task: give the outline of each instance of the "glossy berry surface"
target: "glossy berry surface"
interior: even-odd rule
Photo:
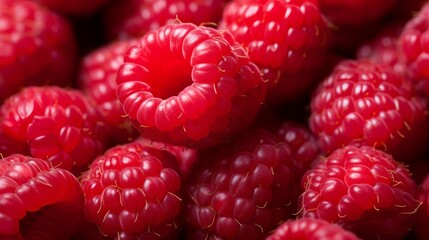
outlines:
[[[83,193],[77,178],[69,172],[63,169],[58,168],[54,168],[47,162],[41,159],[26,156],[18,154],[13,155],[0,159],[0,197],[2,200],[0,204],[0,238],[5,239],[69,239],[79,227],[80,222],[83,218]]]
[[[75,70],[77,58],[76,53],[76,44],[71,26],[67,20],[60,16],[36,4],[29,1],[0,0],[0,44],[1,48],[0,55],[0,103],[9,96],[19,91],[23,86],[38,85],[55,85],[66,86],[70,84],[73,78]]]
[[[145,146],[137,141],[123,145],[119,145],[110,149],[93,161],[88,171],[83,174],[81,181],[85,197],[85,212],[88,220],[97,224],[100,231],[103,235],[125,239],[135,238],[152,239],[175,239],[179,223],[178,216],[182,205],[180,196],[181,180],[177,168],[177,161],[173,155],[167,151]]]
[[[88,163],[104,151],[105,136],[104,134],[105,130],[104,125],[97,110],[92,106],[88,102],[81,92],[74,90],[53,86],[49,87],[27,87],[4,102],[0,109],[0,126],[4,139],[8,145],[24,146],[20,153],[29,155],[46,160],[53,166],[72,171],[78,174],[87,167]],[[6,149],[1,153],[5,156],[15,153],[10,149]]]
[[[145,137],[164,142],[195,148],[203,148],[214,145],[228,138],[232,135],[250,125],[260,108],[265,96],[266,89],[258,68],[249,59],[244,48],[233,40],[232,36],[226,32],[207,27],[187,23],[169,24],[148,33],[141,38],[137,46],[132,47],[125,56],[124,63],[119,69],[117,79],[118,86],[117,94],[126,114]]]
[[[257,131],[241,136],[233,142],[225,145],[221,148],[211,149],[201,155],[196,167],[191,173],[189,182],[186,188],[187,197],[184,216],[187,224],[187,238],[192,239],[265,239],[268,233],[276,227],[279,221],[292,216],[296,200],[298,183],[293,166],[293,160],[288,146],[284,143],[276,140],[274,136],[263,130]]]
[[[325,159],[320,161],[313,169],[308,171],[302,179],[302,184],[304,191],[299,200],[300,208],[300,216],[320,218],[330,222],[336,223],[353,232],[361,238],[366,239],[402,239],[408,232],[414,220],[419,203],[416,198],[416,184],[411,178],[407,168],[394,160],[391,156],[379,150],[366,146],[360,147],[348,146],[335,151]]]
[[[365,145],[377,148],[394,154],[394,156],[403,161],[409,161],[420,154],[425,147],[427,132],[427,123],[426,104],[414,91],[411,82],[396,72],[389,66],[364,60],[345,60],[337,65],[333,71],[320,85],[311,100],[311,115],[309,121],[309,125],[314,134],[318,136],[322,150],[329,154],[336,149],[351,144],[360,146]]]
[[[283,223],[276,228],[272,234],[268,236],[266,240],[282,240],[286,239],[293,240],[323,240],[327,239],[336,240],[357,240],[359,239],[356,235],[351,232],[344,229],[339,225],[330,223],[322,219],[310,218],[299,218],[295,220],[289,220]]]

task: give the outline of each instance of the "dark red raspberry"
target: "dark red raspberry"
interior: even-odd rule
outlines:
[[[79,16],[90,15],[94,13],[103,6],[111,0],[92,0],[88,1],[84,0],[74,0],[70,1],[58,0],[31,0],[49,8],[55,11],[63,14]]]
[[[401,61],[405,64],[408,76],[413,80],[418,91],[422,93],[429,99],[429,26],[429,3],[426,3],[422,9],[411,19],[406,24],[399,38],[400,53]]]
[[[160,28],[160,27],[173,21],[178,21],[186,23],[193,23],[197,25],[202,24],[216,24],[220,19],[225,0],[128,0],[126,1],[113,1],[107,8],[104,13],[104,22],[106,31],[109,39],[123,39],[143,36],[146,32]]]
[[[426,147],[428,125],[426,103],[415,94],[410,81],[394,71],[392,67],[364,60],[346,60],[339,63],[332,72],[319,87],[311,101],[311,115],[309,119],[310,128],[319,139],[322,148],[327,154],[331,153],[336,149],[351,144],[360,146],[367,145],[392,153],[397,160],[408,161],[420,155]]]
[[[137,130],[131,124],[129,120],[126,116],[116,94],[117,85],[116,80],[117,71],[124,61],[123,59],[126,53],[131,46],[136,43],[136,40],[125,40],[110,43],[92,51],[85,56],[81,63],[79,75],[79,84],[88,97],[92,104],[97,107],[101,114],[105,123],[107,124],[110,138],[112,142],[112,146],[117,144],[129,142],[134,139],[139,135]]]
[[[320,218],[340,225],[347,229],[352,231],[362,239],[402,239],[408,232],[415,218],[418,202],[416,198],[416,184],[411,178],[408,169],[394,160],[391,156],[382,151],[366,146],[361,147],[347,146],[335,151],[325,159],[320,161],[314,168],[306,173],[302,180],[302,185],[305,189],[300,199],[300,216]]]
[[[233,141],[224,145],[219,145],[202,153],[198,159],[196,167],[192,169],[189,182],[186,188],[187,196],[184,216],[187,224],[186,228],[188,239],[265,239],[269,232],[277,227],[282,220],[291,217],[295,209],[295,203],[298,195],[296,189],[300,187],[293,168],[293,159],[289,147],[283,142],[277,140],[274,136],[263,130],[255,130],[242,135]]]
[[[266,89],[257,66],[250,62],[245,49],[226,32],[203,26],[198,26],[188,23],[168,24],[154,31],[149,32],[142,38],[137,46],[133,46],[125,56],[124,63],[119,70],[117,80],[118,85],[117,94],[126,114],[145,137],[178,145],[184,145],[191,148],[202,148],[215,145],[241,130],[250,125],[258,112],[265,97]]]
[[[308,218],[300,218],[295,220],[289,220],[281,224],[266,240],[328,240],[326,239],[335,240],[358,240],[358,237],[354,234],[344,229],[339,225],[330,223],[322,219]]]
[[[81,182],[85,197],[85,212],[89,221],[96,223],[103,234],[121,239],[175,239],[179,222],[178,217],[182,205],[180,196],[181,180],[177,168],[177,161],[173,155],[167,151],[145,146],[138,141],[135,141],[124,145],[119,145],[110,149],[93,161],[88,172],[83,174]]]
[[[94,107],[89,104],[87,100],[79,91],[64,89],[54,86],[49,87],[28,87],[10,97],[0,108],[0,130],[4,137],[1,141],[6,141],[8,145],[15,145],[26,146],[21,153],[26,154],[49,161],[52,166],[61,168],[72,171],[76,174],[80,174],[81,169],[86,169],[89,162],[104,151],[104,136],[105,128],[98,113]],[[13,154],[12,149],[3,149],[2,154],[5,156]]]
[[[24,155],[16,154],[0,159],[0,202],[0,239],[69,239],[79,228],[80,222],[83,218],[83,206],[84,202],[82,190],[78,181],[74,175],[67,171],[59,168],[53,168],[51,164],[41,159],[24,156]]]
[[[243,44],[248,50],[250,60],[259,66],[264,78],[269,84],[268,100],[277,103],[294,100],[305,94],[317,79],[317,74],[322,67],[326,54],[325,50],[328,32],[327,26],[317,6],[317,1],[303,0],[290,0],[286,1],[274,0],[235,0],[229,2],[224,9],[219,28],[229,30],[237,41]],[[270,91],[274,92],[272,96]]]
[[[427,223],[429,220],[429,174],[427,173],[423,179],[422,183],[418,186],[417,197],[417,198],[421,203],[418,210],[416,214],[416,219],[414,223],[413,230],[417,240],[418,239],[422,240],[425,239],[429,239],[429,232],[427,227]]]
[[[66,86],[73,80],[77,60],[75,39],[71,28],[67,21],[61,17],[30,1],[0,0],[0,43],[1,47],[0,54],[0,103],[6,98],[14,93],[18,92],[23,86],[38,85],[55,85]]]

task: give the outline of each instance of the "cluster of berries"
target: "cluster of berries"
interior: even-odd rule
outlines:
[[[424,0],[397,1],[391,0],[121,0],[65,1],[57,0],[0,0],[0,239],[239,239],[251,240],[318,239],[429,239],[429,231],[424,224],[429,221],[429,12],[429,3]]]

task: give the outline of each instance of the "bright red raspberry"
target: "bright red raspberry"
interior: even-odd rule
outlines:
[[[126,53],[131,46],[136,43],[136,40],[125,40],[113,42],[93,50],[84,57],[81,63],[79,74],[79,84],[93,105],[97,107],[108,127],[110,141],[112,142],[112,146],[117,144],[129,142],[136,138],[139,134],[136,128],[134,128],[124,112],[120,102],[117,97],[116,92],[117,85],[116,80],[117,71],[124,61],[123,59]]]
[[[64,86],[69,85],[74,77],[77,57],[76,54],[76,42],[71,28],[68,22],[61,17],[30,1],[0,0],[0,43],[1,47],[0,54],[0,103],[9,96],[19,91],[23,86],[38,85],[57,85]]]
[[[413,80],[418,91],[422,93],[429,99],[429,25],[429,3],[426,3],[422,9],[411,19],[406,24],[399,38],[399,49],[401,60],[405,64],[408,76]]]
[[[90,15],[94,13],[111,0],[93,0],[89,1],[83,0],[74,0],[70,1],[58,0],[30,0],[51,9],[52,10],[64,14],[77,16]]]
[[[134,124],[142,133],[146,137],[156,141],[162,141],[177,145],[184,145],[191,148],[202,148],[214,145],[230,137],[239,131],[250,125],[258,112],[265,97],[266,87],[257,66],[250,62],[245,49],[226,32],[203,26],[199,26],[189,23],[170,24],[146,34],[137,45],[132,47],[125,56],[124,63],[119,69],[117,79],[118,86],[117,94],[125,112]]]
[[[311,100],[311,115],[309,119],[309,125],[314,134],[318,136],[322,150],[329,154],[336,149],[350,144],[359,146],[366,145],[392,153],[397,160],[409,161],[422,153],[426,147],[428,123],[426,109],[426,104],[422,98],[416,96],[410,81],[394,71],[392,67],[364,60],[346,60],[339,63],[328,77],[321,84]]]
[[[368,146],[359,147],[347,146],[335,151],[325,159],[320,162],[302,178],[302,184],[304,191],[300,199],[300,216],[319,218],[338,224],[351,231],[363,239],[402,239],[408,232],[413,223],[418,205],[416,197],[416,184],[412,179],[407,168],[394,160],[391,156],[384,152]]]
[[[319,4],[321,12],[326,16],[333,25],[340,28],[344,27],[353,26],[360,26],[367,25],[378,21],[390,11],[394,6],[396,2],[395,0],[380,0],[376,1],[372,0],[352,0],[354,1],[346,0],[319,0]]]
[[[266,240],[328,240],[326,239],[335,240],[358,240],[357,236],[351,232],[344,229],[339,225],[330,223],[322,219],[310,218],[299,218],[295,220],[289,220],[283,223],[278,227],[275,230],[272,234],[268,236]]]
[[[317,6],[317,1],[303,0],[235,0],[229,2],[224,9],[219,28],[229,30],[237,41],[243,44],[248,50],[250,60],[259,66],[264,78],[269,84],[268,100],[277,103],[294,100],[304,95],[318,78],[317,74],[322,67],[326,54],[325,50],[328,32],[328,28]],[[273,97],[270,91],[275,92]]]
[[[146,146],[137,141],[129,143],[111,148],[93,162],[87,172],[83,174],[81,182],[85,198],[85,212],[88,220],[97,224],[101,232],[105,235],[122,239],[175,239],[179,225],[178,216],[182,205],[180,196],[181,180],[177,168],[177,160],[170,152]]]
[[[216,24],[221,17],[223,7],[226,0],[128,0],[126,1],[114,1],[108,6],[104,12],[104,24],[109,39],[121,39],[139,37],[143,36],[147,31],[155,30],[173,21],[178,21],[186,23],[193,23],[197,25],[204,24]]]
[[[198,159],[196,167],[191,170],[189,182],[186,186],[186,202],[184,215],[186,220],[188,239],[265,239],[269,232],[277,227],[279,223],[285,219],[290,218],[295,210],[295,204],[297,197],[296,190],[299,186],[293,167],[293,159],[289,147],[283,142],[279,141],[271,134],[263,130],[256,130],[247,133],[224,145],[219,145],[202,153]]]
[[[79,91],[59,88],[55,86],[49,87],[28,87],[10,97],[0,108],[0,131],[4,136],[3,140],[9,142],[8,145],[16,145],[25,146],[22,152],[18,153],[26,154],[49,161],[52,166],[61,168],[72,171],[76,174],[80,174],[80,171],[86,168],[89,162],[104,151],[104,133],[105,129],[100,116],[96,110]],[[5,156],[15,153],[10,149],[6,149],[1,153]]]
[[[414,223],[413,230],[414,234],[416,238],[421,240],[425,239],[429,239],[429,233],[427,225],[427,223],[429,220],[429,175],[427,172],[422,182],[418,187],[417,194],[417,198],[420,202],[421,204],[418,209],[416,215],[416,219]]]
[[[78,230],[80,223],[84,216],[83,207],[84,202],[82,189],[76,177],[66,170],[58,168],[53,168],[51,164],[41,159],[24,156],[24,155],[16,154],[0,159],[0,202],[0,239],[68,239]]]

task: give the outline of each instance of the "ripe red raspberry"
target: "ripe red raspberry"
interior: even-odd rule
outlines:
[[[429,99],[429,25],[429,3],[426,3],[422,9],[411,19],[406,24],[399,38],[399,49],[401,61],[405,64],[408,76],[413,80],[418,91],[422,93]]]
[[[416,237],[416,239],[429,239],[429,232],[427,227],[427,223],[429,220],[429,174],[427,173],[423,179],[422,183],[418,186],[417,194],[417,198],[421,203],[418,210],[417,209],[416,217],[413,228],[413,231]]]
[[[414,220],[418,202],[415,197],[416,191],[416,184],[411,178],[408,169],[394,160],[391,156],[384,152],[367,146],[360,147],[346,146],[335,151],[325,159],[320,161],[314,168],[306,173],[302,180],[304,191],[299,202],[301,206],[299,214],[303,217],[311,217],[324,219],[330,222],[336,223],[350,230],[363,239],[402,239],[408,232]]]
[[[0,103],[9,96],[19,91],[23,86],[38,85],[56,85],[65,86],[69,84],[73,78],[77,60],[76,51],[76,44],[72,30],[68,22],[61,17],[30,1],[0,0],[0,43],[1,47],[0,56]]]
[[[102,116],[104,121],[108,125],[109,137],[113,145],[129,142],[138,136],[138,131],[131,124],[129,120],[126,116],[116,94],[117,85],[116,80],[117,71],[122,64],[124,56],[130,47],[134,44],[136,44],[136,40],[125,40],[113,42],[98,48],[87,54],[82,60],[79,73],[79,84],[94,106],[97,106]]]
[[[358,237],[354,234],[344,229],[339,225],[330,223],[322,219],[308,218],[299,218],[295,220],[289,220],[283,223],[278,227],[275,230],[266,240],[286,240],[284,239],[293,240],[328,240],[326,239],[335,240],[358,240]]]
[[[82,190],[78,181],[74,175],[67,171],[59,168],[53,168],[51,164],[41,159],[24,156],[24,155],[16,154],[0,159],[0,198],[2,199],[0,203],[0,239],[69,239],[76,232],[83,217],[83,206],[84,202]]]
[[[328,32],[327,26],[317,6],[317,1],[303,0],[235,0],[229,2],[224,9],[219,28],[229,30],[237,41],[243,44],[248,50],[250,60],[259,66],[264,78],[269,84],[268,100],[277,103],[294,100],[305,94],[317,79],[317,74],[322,67],[322,63],[326,54],[325,50]],[[270,90],[276,95],[271,96]]]
[[[16,145],[25,146],[24,151],[20,153],[29,155],[49,161],[52,166],[59,167],[64,169],[73,171],[74,174],[79,174],[81,170],[86,168],[89,162],[102,153],[104,146],[104,133],[105,129],[102,124],[100,116],[94,107],[89,104],[87,100],[79,91],[64,89],[54,86],[49,87],[28,87],[17,93],[4,102],[0,109],[0,131],[4,136],[3,140],[9,142],[9,145]],[[10,149],[5,149],[2,155],[9,155],[15,153]]]
[[[409,161],[421,154],[426,147],[428,123],[425,102],[415,94],[409,81],[394,71],[390,66],[379,64],[364,60],[346,60],[339,63],[332,72],[319,87],[311,101],[311,115],[309,119],[310,127],[314,134],[318,136],[322,149],[328,154],[341,147],[351,144],[360,146],[367,145],[392,153],[397,160]]]
[[[55,11],[63,14],[80,16],[85,15],[90,15],[92,14],[103,6],[111,0],[90,0],[92,1],[80,0],[67,1],[61,0],[30,0],[36,2]]]
[[[196,167],[192,169],[189,182],[186,186],[186,202],[184,215],[186,220],[188,239],[265,239],[269,232],[277,227],[282,220],[291,217],[295,209],[297,194],[296,190],[299,185],[293,166],[293,159],[288,146],[283,142],[277,140],[274,136],[263,130],[249,132],[224,145],[219,145],[202,153],[198,159]]]
[[[113,1],[104,12],[104,22],[106,31],[109,39],[120,39],[138,37],[143,36],[146,32],[157,29],[164,25],[176,20],[182,22],[193,23],[197,25],[206,23],[217,23],[221,16],[225,0],[129,0],[125,1]]]
[[[179,222],[178,217],[182,204],[180,196],[181,180],[178,174],[176,158],[167,151],[145,146],[138,141],[135,141],[124,145],[119,145],[110,149],[93,161],[88,172],[83,174],[81,182],[85,197],[85,212],[89,221],[96,223],[103,234],[121,239],[175,239]]]
[[[257,66],[250,62],[245,50],[242,46],[234,41],[231,35],[226,32],[203,26],[198,26],[188,23],[168,24],[154,31],[149,32],[142,38],[137,46],[133,46],[125,56],[124,63],[119,69],[117,79],[118,86],[117,94],[126,114],[145,137],[178,145],[184,145],[191,148],[201,148],[215,145],[241,130],[250,125],[258,112],[265,97],[266,88]]]

